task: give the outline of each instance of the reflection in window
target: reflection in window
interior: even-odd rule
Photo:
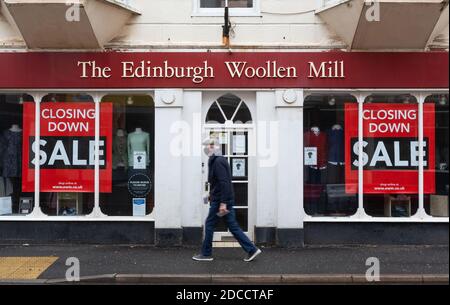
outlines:
[[[424,117],[432,116],[435,121],[435,126],[424,125],[424,134],[434,133],[435,137],[435,146],[430,148],[430,152],[434,151],[435,163],[434,168],[428,169],[433,173],[430,175],[424,175],[424,185],[431,188],[430,192],[425,194],[424,201],[426,211],[429,215],[437,217],[449,217],[449,94],[443,94],[441,95],[433,95],[426,98],[424,106]],[[426,130],[425,127],[426,127],[432,130]]]
[[[8,94],[6,95],[0,95],[0,216],[23,215],[31,213],[34,205],[34,173],[30,182],[23,175],[23,170],[27,171],[30,166],[28,162],[28,150],[23,147],[24,137],[28,137],[28,133],[34,133],[34,124],[25,134],[24,129],[24,122],[30,121],[34,119],[34,107],[33,98],[27,95],[17,94]],[[27,189],[26,185],[30,185]],[[30,108],[30,111],[25,110]]]
[[[366,98],[363,111],[363,123],[364,141],[363,145],[364,191],[364,207],[367,214],[376,217],[409,217],[416,213],[418,208],[418,106],[416,98],[408,94],[399,95],[372,95]],[[354,170],[358,170],[355,165]]]
[[[349,95],[310,95],[305,100],[304,109],[304,207],[307,214],[313,216],[346,216],[354,214],[357,208],[357,181],[347,182],[345,175],[345,143],[344,139],[346,127],[345,110],[346,105],[357,105],[355,98]]]
[[[154,115],[154,102],[150,96],[138,95],[129,96],[111,95],[103,98],[101,105],[113,105],[108,108],[102,108],[102,114],[108,113],[112,118],[111,124],[105,127],[112,130],[112,188],[107,192],[100,192],[100,204],[102,212],[109,216],[144,216],[150,214],[154,207]],[[142,190],[135,181],[147,183]],[[100,179],[106,173],[100,173]]]
[[[91,214],[94,204],[94,189],[95,165],[94,156],[95,134],[95,107],[92,97],[87,95],[59,94],[49,94],[43,98],[41,105],[40,120],[40,133],[41,138],[40,147],[41,154],[40,160],[40,205],[43,212],[51,216],[74,216]],[[104,152],[103,157],[107,156],[106,144],[108,139],[103,137],[100,151]],[[101,156],[100,163],[102,168],[105,161]]]
[[[200,0],[200,7],[203,8],[224,8],[226,0]],[[253,6],[253,1],[255,0],[228,0],[228,6],[231,8],[252,8]]]

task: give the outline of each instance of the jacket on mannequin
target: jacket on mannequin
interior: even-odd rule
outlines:
[[[327,132],[328,155],[328,162],[329,162],[335,165],[343,165],[345,160],[344,149],[344,131],[341,126],[336,124]]]
[[[146,159],[147,167],[150,163],[150,138],[149,133],[145,132],[140,128],[136,128],[136,130],[128,135],[128,156],[129,166],[132,167],[134,166],[133,161],[134,163],[134,152],[146,152]]]
[[[3,133],[4,147],[2,157],[2,177],[21,177],[22,147],[22,131],[17,125],[13,125],[10,129],[4,131]]]
[[[321,169],[326,168],[327,164],[327,137],[325,133],[321,132],[318,127],[314,127],[309,131],[305,132],[304,137],[304,147],[317,147],[317,163],[316,168]]]
[[[127,137],[123,130],[119,129],[114,137],[113,144],[113,169],[117,169],[118,167],[122,167],[127,168],[128,166],[128,151],[127,144],[128,146]]]

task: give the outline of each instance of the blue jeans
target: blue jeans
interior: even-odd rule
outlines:
[[[249,239],[245,233],[242,230],[236,220],[236,216],[233,204],[228,204],[227,209],[231,212],[223,217],[224,218],[230,231],[234,237],[245,251],[250,254],[255,252],[257,248]],[[202,255],[207,256],[212,256],[212,246],[214,231],[216,225],[220,217],[215,214],[219,211],[220,203],[218,202],[212,202],[210,206],[209,213],[205,225],[205,237],[202,248]]]

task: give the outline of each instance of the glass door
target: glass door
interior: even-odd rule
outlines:
[[[235,195],[235,204],[234,206],[237,220],[243,231],[252,239],[252,231],[249,222],[249,206],[250,201],[249,190],[249,186],[250,182],[249,177],[249,131],[245,129],[238,129],[234,128],[230,129],[208,129],[207,134],[212,138],[218,139],[222,147],[222,154],[228,161],[230,165],[232,176],[232,182]],[[225,220],[221,218],[217,224],[214,236],[214,241],[235,241],[232,235],[228,230]],[[207,187],[207,178],[208,174],[207,163],[207,157],[205,157],[204,164],[204,171],[205,187]]]

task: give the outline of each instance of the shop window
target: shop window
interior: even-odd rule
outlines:
[[[204,0],[200,0],[200,8],[221,8],[225,7],[225,3],[228,2],[229,7],[232,8],[249,8],[253,7],[253,4],[254,0]]]
[[[19,94],[2,94],[0,97],[0,216],[25,215],[31,213],[34,205],[34,177],[24,177],[23,173],[30,165],[27,160],[30,152],[24,145],[27,141],[27,137],[24,131],[24,122],[34,119],[35,111],[26,111],[27,108],[34,109],[34,103],[33,98],[27,95]],[[24,187],[27,183],[33,186],[30,188]],[[34,124],[29,131],[34,133]]]
[[[144,216],[150,214],[154,207],[154,123],[154,102],[150,96],[138,95],[127,96],[119,95],[109,95],[102,99],[102,116],[109,121],[100,124],[112,132],[111,162],[112,174],[109,187],[100,193],[100,204],[102,212],[110,216]],[[111,173],[105,172],[100,172],[100,180]]]
[[[257,16],[260,12],[260,0],[194,0],[194,4],[193,13],[194,16],[224,16],[224,10],[226,3],[228,3],[229,11],[230,16]]]
[[[433,117],[435,121],[435,127],[428,124],[424,124],[424,135],[435,134],[435,143],[434,147],[430,147],[429,153],[434,155],[435,160],[434,167],[428,168],[430,175],[424,175],[424,189],[426,190],[431,186],[430,192],[425,192],[424,201],[424,206],[427,213],[432,216],[439,217],[449,217],[449,94],[442,94],[440,95],[433,95],[426,98],[424,106],[424,117]]]
[[[223,124],[227,121],[236,124],[251,124],[252,120],[250,111],[245,102],[238,97],[234,95],[230,94],[225,94],[216,101],[214,101],[207,113],[206,120],[206,124]]]
[[[311,216],[346,216],[354,214],[357,209],[357,195],[358,181],[350,180],[346,178],[346,155],[348,148],[345,142],[346,130],[355,126],[347,126],[355,122],[349,123],[345,114],[348,107],[358,108],[356,100],[352,95],[311,95],[305,98],[304,107],[304,204],[305,212]]]
[[[39,155],[34,156],[34,151],[37,153],[38,142],[34,143],[34,136],[30,140],[30,146],[33,153],[30,157],[35,161],[39,160],[40,168],[40,206],[43,212],[50,216],[73,216],[86,215],[92,212],[94,204],[94,181],[95,161],[94,157],[95,139],[95,107],[92,97],[87,95],[63,94],[47,94],[40,104],[40,132]],[[34,178],[33,172],[29,170],[27,173],[29,177]],[[100,146],[100,151],[104,153],[104,142]],[[35,123],[30,121],[26,123],[31,127]],[[104,162],[102,156],[100,162]]]
[[[363,109],[363,170],[364,208],[367,214],[374,217],[410,217],[416,213],[418,208],[418,173],[419,169],[418,112],[418,103],[414,96],[407,94],[399,95],[372,95],[366,98]],[[424,153],[425,159],[425,172],[432,166],[433,160],[428,153],[430,146],[434,141],[432,136],[426,132]],[[435,125],[429,118],[424,117],[425,125]],[[353,172],[357,172],[357,161],[353,166]],[[356,151],[357,144],[352,144]],[[355,160],[358,154],[353,153]]]

